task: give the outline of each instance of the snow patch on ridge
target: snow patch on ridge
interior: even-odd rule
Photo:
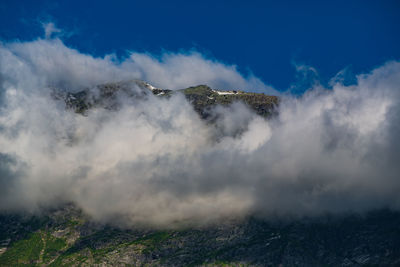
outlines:
[[[237,91],[226,91],[212,90],[214,92],[218,94],[219,95],[232,95],[239,94],[239,92]]]

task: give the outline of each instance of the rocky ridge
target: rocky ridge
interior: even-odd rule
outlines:
[[[275,96],[266,95],[262,93],[255,93],[240,91],[225,91],[213,89],[205,85],[200,85],[179,90],[173,90],[157,88],[146,82],[139,80],[128,81],[103,84],[76,92],[61,91],[55,88],[52,95],[57,99],[65,101],[67,107],[72,109],[79,113],[83,114],[91,108],[100,106],[111,109],[116,108],[117,104],[117,97],[121,94],[138,99],[142,98],[151,93],[158,97],[169,97],[175,94],[183,94],[186,98],[193,106],[195,111],[203,118],[208,118],[210,114],[210,109],[216,105],[229,105],[235,102],[242,102],[248,106],[261,116],[268,117],[275,113],[275,110],[279,103],[279,98]]]

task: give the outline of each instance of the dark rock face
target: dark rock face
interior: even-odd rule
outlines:
[[[252,218],[242,221],[228,222],[199,229],[161,230],[137,229],[123,229],[91,223],[80,211],[70,205],[59,210],[48,212],[46,216],[36,217],[14,215],[0,216],[1,244],[6,249],[0,257],[0,266],[11,266],[17,263],[57,266],[93,266],[100,263],[106,266],[122,266],[126,264],[136,266],[230,266],[354,266],[364,265],[393,266],[400,264],[400,213],[383,210],[372,212],[364,216],[354,215],[330,217],[328,216],[310,219],[300,219],[293,221],[268,221]],[[22,252],[21,248],[33,252],[28,255]]]
[[[90,108],[97,107],[102,107],[108,109],[117,109],[119,104],[120,97],[127,97],[133,99],[141,99],[152,92],[146,86],[145,82],[135,80],[123,82],[102,84],[94,87],[77,92],[59,91],[56,87],[53,91],[53,97],[58,100],[64,101],[67,108],[71,109],[78,113],[85,114]]]

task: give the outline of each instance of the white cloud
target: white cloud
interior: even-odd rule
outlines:
[[[158,87],[172,89],[180,89],[195,85],[205,84],[218,89],[238,89],[271,93],[277,93],[274,89],[252,75],[245,77],[237,71],[235,66],[226,65],[217,61],[204,58],[201,54],[195,52],[184,54],[164,53],[159,59],[148,54],[131,53],[130,57],[121,62],[113,55],[108,55],[103,58],[95,58],[90,55],[86,55],[65,46],[59,39],[45,40],[40,40],[24,43],[11,43],[5,45],[6,51],[17,55],[15,59],[25,63],[41,78],[46,78],[46,84],[70,88],[75,90],[105,82],[132,79],[141,79],[150,81]]]
[[[235,66],[229,66],[210,59],[205,59],[200,53],[192,52],[194,53],[180,54],[166,53],[159,59],[148,54],[132,53],[130,58],[131,60],[124,63],[123,67],[134,69],[140,71],[143,79],[151,81],[160,87],[174,89],[181,89],[191,86],[205,83],[214,88],[221,89],[238,89],[250,91],[260,91],[272,93],[277,93],[271,87],[266,85],[260,80],[252,75],[245,77],[238,72]]]
[[[389,62],[367,74],[360,75],[353,87],[335,83],[332,89],[314,88],[300,98],[288,96],[282,98],[277,118],[267,121],[248,110],[244,105],[238,104],[225,108],[217,107],[214,111],[218,119],[213,127],[200,119],[183,96],[177,95],[169,99],[152,96],[139,100],[121,97],[121,109],[111,112],[100,108],[91,110],[86,117],[73,113],[51,98],[48,89],[49,85],[75,91],[104,82],[134,79],[144,79],[160,87],[176,89],[201,83],[224,89],[270,89],[257,78],[242,76],[234,67],[206,59],[198,53],[180,54],[167,53],[159,58],[146,54],[133,53],[128,59],[120,62],[112,56],[96,58],[66,47],[60,40],[53,39],[22,43],[9,43],[0,47],[0,80],[2,104],[0,110],[0,210],[37,210],[41,208],[72,202],[98,220],[131,225],[141,223],[159,226],[178,226],[182,224],[203,224],[230,217],[239,217],[254,213],[266,216],[273,214],[296,216],[319,214],[326,212],[363,211],[381,207],[400,208],[399,192],[400,188],[398,160],[400,151],[399,106],[400,62]]]

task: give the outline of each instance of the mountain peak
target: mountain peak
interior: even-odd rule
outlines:
[[[133,98],[141,98],[150,93],[158,97],[170,97],[175,94],[182,93],[193,106],[196,112],[198,112],[203,119],[209,117],[209,111],[213,106],[220,105],[226,106],[238,102],[242,102],[254,111],[261,116],[267,117],[275,113],[276,108],[279,103],[279,98],[275,96],[266,95],[262,93],[258,93],[246,92],[238,90],[232,90],[228,91],[213,89],[206,85],[199,85],[177,90],[162,89],[156,87],[145,81],[135,79],[125,81],[105,83],[96,86],[92,88],[87,88],[81,91],[75,93],[71,92],[58,93],[54,94],[57,99],[61,99],[65,101],[67,107],[75,110],[75,112],[84,114],[88,110],[93,107],[103,107],[108,108],[117,107],[116,98],[117,94],[122,93]]]

